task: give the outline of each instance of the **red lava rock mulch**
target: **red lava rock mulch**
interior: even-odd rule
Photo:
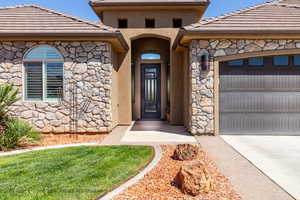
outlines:
[[[101,134],[91,135],[85,134],[87,135],[81,134],[76,134],[78,135],[70,134],[41,134],[41,140],[33,144],[22,144],[21,146],[14,150],[30,148],[35,147],[39,147],[50,146],[68,144],[80,143],[99,142],[99,143],[109,134]]]
[[[76,135],[72,134],[42,134],[42,138],[39,144],[37,145],[42,146],[48,146],[65,144],[80,143],[99,142],[100,142],[108,135],[106,134],[95,134],[97,135],[79,134]]]
[[[201,159],[205,164],[207,168],[209,173],[212,177],[213,181],[213,190],[207,193],[203,193],[196,197],[191,196],[183,194],[178,187],[174,182],[174,179],[179,171],[182,165],[187,164],[192,161],[176,161],[171,158],[175,150],[175,146],[171,145],[162,146],[163,152],[163,156],[158,165],[141,180],[136,184],[130,187],[125,191],[113,199],[116,200],[241,200],[241,198],[233,189],[228,179],[219,172],[215,164],[208,157],[206,153],[202,150],[200,150],[198,159]]]

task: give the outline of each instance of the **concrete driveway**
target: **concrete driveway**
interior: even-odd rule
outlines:
[[[241,154],[258,168],[271,179],[297,200],[300,200],[300,136],[221,136],[225,141]]]

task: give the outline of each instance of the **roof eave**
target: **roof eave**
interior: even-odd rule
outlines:
[[[181,28],[178,33],[174,41],[172,48],[174,50],[179,46],[181,45],[181,41],[185,34],[186,34],[186,30],[182,28]]]
[[[20,39],[24,40],[37,38],[46,40],[50,38],[58,38],[61,40],[89,40],[93,40],[97,39],[98,40],[109,41],[109,42],[113,41],[119,43],[119,44],[115,45],[121,47],[117,49],[124,49],[121,51],[128,51],[129,47],[123,36],[120,32],[95,33],[82,32],[70,33],[59,33],[55,32],[45,33],[25,33],[17,32],[19,33],[0,32],[0,39],[20,40]]]
[[[90,32],[24,32],[14,32],[16,33],[10,32],[1,32],[0,30],[0,37],[96,37],[94,36],[101,37],[114,37],[118,34],[114,33],[108,33]]]
[[[207,6],[210,4],[210,0],[206,1],[192,2],[153,2],[93,2],[91,1],[89,2],[90,6],[94,7],[109,6],[113,7],[116,6]]]
[[[282,38],[289,39],[300,39],[300,29],[298,30],[287,30],[289,29],[283,30],[216,30],[191,30],[181,29],[178,34],[174,42],[173,49],[177,49],[177,47],[182,46],[186,47],[185,46],[189,41],[199,39],[272,39],[284,39]]]
[[[124,37],[121,32],[118,32],[117,37],[117,38],[121,45],[124,49],[126,51],[130,50],[129,49],[129,47]]]
[[[264,29],[260,29],[236,30],[231,29],[215,30],[186,30],[185,28],[185,34],[189,35],[206,34],[300,34],[300,29],[296,30],[284,29],[285,30],[270,29],[268,30]]]

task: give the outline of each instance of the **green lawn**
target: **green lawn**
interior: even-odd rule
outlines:
[[[0,200],[54,200],[92,200],[117,186],[125,181],[148,163],[153,155],[153,149],[149,147],[120,146],[112,147],[89,147],[84,146],[80,147],[75,147],[60,149],[47,150],[31,152],[12,156],[0,157]]]

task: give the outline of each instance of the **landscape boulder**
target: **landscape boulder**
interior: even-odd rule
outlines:
[[[204,165],[201,161],[194,161],[194,162],[188,165],[182,166],[178,174],[177,173],[176,181],[181,190],[184,194],[192,195],[193,196],[197,196],[202,193],[205,192],[205,193],[209,192],[212,188],[212,179]]]
[[[184,161],[187,160],[194,160],[197,156],[199,152],[199,147],[194,145],[186,144],[179,144],[181,145],[177,145],[173,156],[173,159],[178,160]]]

